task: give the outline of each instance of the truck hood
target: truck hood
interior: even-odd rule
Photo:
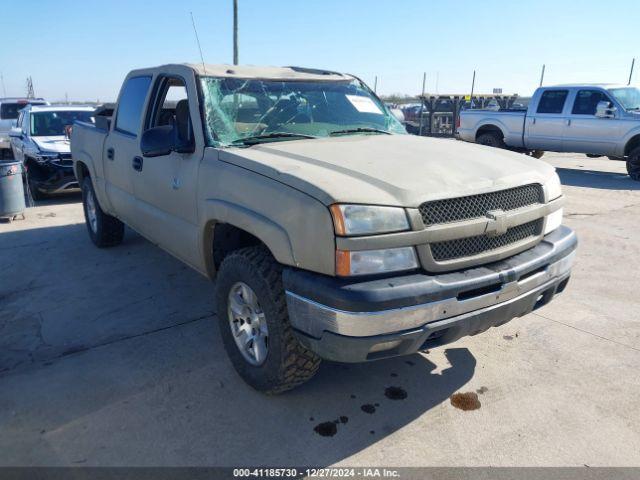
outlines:
[[[509,188],[530,183],[545,183],[554,175],[554,168],[545,163],[524,155],[504,150],[447,139],[439,139],[406,135],[354,135],[350,136],[276,142],[245,148],[228,148],[220,151],[220,159],[264,175],[309,194],[327,205],[334,203],[356,203],[416,207],[425,201],[462,196]]]
[[[63,135],[61,136],[47,136],[31,137],[32,140],[37,146],[40,150],[44,151],[60,153],[70,153],[70,143],[68,139]]]

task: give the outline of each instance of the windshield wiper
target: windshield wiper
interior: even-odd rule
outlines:
[[[246,137],[235,140],[231,143],[235,145],[239,144],[248,145],[252,145],[260,143],[264,140],[274,139],[279,138],[287,138],[310,139],[317,138],[316,136],[304,134],[295,133],[287,132],[271,132],[271,133],[252,136]]]
[[[384,134],[391,135],[391,133],[385,130],[375,128],[367,127],[358,127],[360,128],[355,128],[340,130],[333,131],[328,134],[332,136],[337,135],[355,133],[379,133]]]

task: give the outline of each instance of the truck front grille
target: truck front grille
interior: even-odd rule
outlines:
[[[423,221],[426,226],[453,222],[476,218],[486,217],[487,212],[500,209],[505,211],[517,209],[538,203],[544,203],[544,194],[541,184],[530,184],[505,190],[463,197],[427,202],[422,204],[419,208]]]
[[[544,219],[540,218],[533,221],[510,228],[503,235],[492,237],[483,235],[433,243],[430,245],[433,258],[436,261],[444,261],[473,256],[485,253],[490,253],[495,250],[529,239],[533,239],[541,234]]]

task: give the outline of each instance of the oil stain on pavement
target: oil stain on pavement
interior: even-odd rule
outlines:
[[[403,388],[395,386],[390,386],[385,389],[385,395],[388,399],[395,400],[403,400],[407,398],[407,392]]]
[[[475,410],[479,409],[481,405],[476,392],[466,392],[464,393],[457,393],[453,394],[450,398],[451,405],[455,407],[464,411]]]

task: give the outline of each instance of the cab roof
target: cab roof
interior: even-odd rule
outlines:
[[[29,105],[24,108],[32,112],[62,111],[91,111],[95,110],[95,107],[83,105],[76,105],[78,106],[70,105]]]
[[[242,65],[215,64],[186,64],[191,68],[199,75],[206,76],[237,78],[246,78],[282,80],[343,80],[352,78],[353,77],[329,70],[290,66],[285,67]]]
[[[170,71],[179,71],[183,69],[189,69],[199,76],[204,76],[249,79],[310,81],[339,81],[352,80],[353,76],[328,70],[292,66],[288,67],[242,65],[216,64],[196,64],[186,63],[184,64],[168,64],[150,68],[136,69],[130,73],[129,77],[142,74],[152,74]]]
[[[540,88],[554,88],[558,87],[571,88],[580,88],[597,87],[605,89],[618,88],[628,88],[633,86],[611,83],[572,83],[566,84],[548,85]]]
[[[16,97],[2,97],[4,98],[0,98],[0,103],[24,103],[26,104],[31,102],[46,103],[45,99],[43,98],[38,98]]]

